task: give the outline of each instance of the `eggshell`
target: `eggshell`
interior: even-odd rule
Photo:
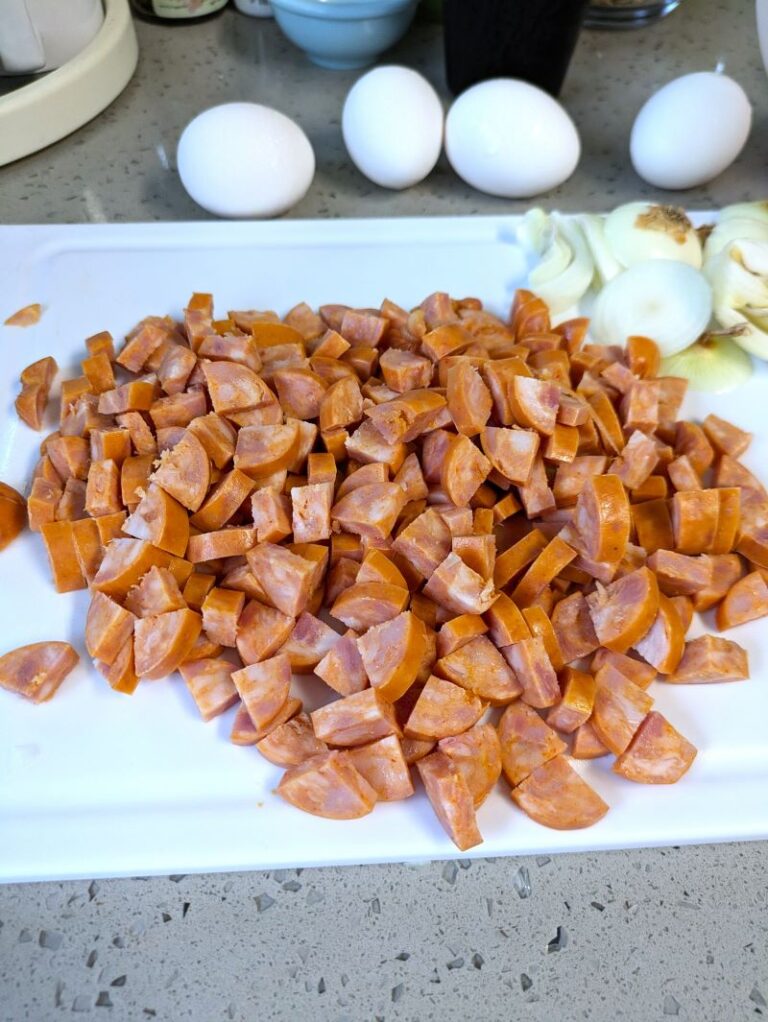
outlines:
[[[573,174],[580,156],[580,141],[576,127],[562,106],[541,89],[516,79],[494,79],[472,86],[455,100],[447,116],[445,145],[449,161],[458,175],[475,188],[493,195],[510,198],[529,197],[555,188]]]
[[[415,71],[400,66],[382,66],[374,69],[361,77],[349,92],[343,108],[342,129],[345,144],[351,158],[360,171],[377,185],[393,189],[402,189],[414,185],[427,176],[436,164],[442,146],[444,118],[442,106],[436,92],[427,80]]]
[[[178,145],[177,166],[183,185],[195,202],[217,216],[235,218],[258,218],[278,216],[292,207],[307,193],[314,175],[315,159],[311,144],[300,127],[284,114],[263,105],[238,102],[213,107],[196,116],[183,131]]]
[[[686,189],[706,183],[719,175],[737,158],[747,140],[751,128],[752,112],[749,100],[739,84],[724,74],[709,72],[698,72],[679,77],[664,86],[648,99],[638,114],[631,133],[630,152],[633,165],[640,176],[656,187],[674,190]]]

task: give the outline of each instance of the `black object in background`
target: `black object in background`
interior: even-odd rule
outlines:
[[[443,11],[447,76],[450,89],[455,95],[481,80],[503,77],[522,79],[540,87],[555,96],[559,93],[579,34],[586,6],[586,0],[444,0]]]

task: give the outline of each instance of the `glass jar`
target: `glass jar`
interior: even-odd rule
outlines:
[[[206,18],[218,13],[226,6],[228,0],[130,0],[134,11],[144,18],[155,20],[174,22],[181,22]]]
[[[632,28],[656,22],[677,8],[683,0],[591,0],[586,12],[585,26],[592,28]]]

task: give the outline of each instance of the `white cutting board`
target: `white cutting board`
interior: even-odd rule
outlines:
[[[611,757],[577,767],[612,807],[604,820],[586,831],[560,832],[544,829],[515,809],[502,783],[478,813],[485,844],[460,854],[444,834],[422,793],[402,803],[382,804],[367,818],[352,822],[327,821],[302,814],[271,794],[281,772],[251,748],[238,748],[227,741],[233,712],[203,725],[181,679],[142,683],[132,698],[112,691],[85,659],[81,633],[89,596],[54,593],[40,538],[27,533],[0,555],[0,652],[41,639],[69,639],[84,657],[52,702],[38,707],[0,690],[0,881],[417,860],[581,850],[768,837],[768,648],[763,621],[727,633],[749,650],[753,678],[749,682],[676,688],[655,682],[650,691],[658,707],[701,751],[690,773],[675,787],[634,785],[611,774]],[[118,338],[148,313],[178,315],[192,291],[213,291],[219,312],[232,308],[273,308],[282,313],[299,301],[375,306],[386,296],[408,307],[435,289],[480,297],[495,311],[504,312],[525,273],[524,258],[513,242],[513,218],[433,219],[0,228],[0,321],[24,304],[41,301],[45,309],[39,325],[25,330],[0,327],[0,479],[25,491],[40,438],[17,420],[13,408],[21,368],[41,356],[54,353],[65,375],[77,375],[85,337],[106,328]],[[722,397],[694,396],[685,412],[699,418],[711,410],[758,434],[744,462],[768,480],[768,374],[763,366],[743,388]],[[311,682],[304,682],[300,693],[314,706]],[[314,682],[322,702],[328,690]]]

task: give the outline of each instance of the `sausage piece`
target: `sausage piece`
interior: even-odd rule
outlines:
[[[266,606],[254,599],[248,602],[241,614],[237,625],[236,644],[239,655],[246,665],[257,663],[273,655],[288,638],[294,626],[294,618],[274,608]]]
[[[447,756],[463,776],[472,797],[475,808],[479,808],[490,793],[500,776],[502,767],[500,743],[496,729],[490,723],[479,723],[463,734],[444,738],[438,743],[438,749]]]
[[[593,675],[568,667],[564,671],[560,679],[562,694],[562,701],[550,709],[545,720],[549,726],[563,733],[573,733],[590,718],[593,709],[596,687],[596,683]]]
[[[561,650],[564,664],[568,664],[576,660],[589,655],[597,649],[599,642],[595,633],[586,599],[581,592],[575,592],[557,603],[552,612],[551,619],[554,632]]]
[[[720,503],[717,489],[699,489],[674,493],[672,500],[671,513],[675,548],[679,553],[691,555],[711,552],[717,534]]]
[[[245,604],[245,593],[224,588],[213,587],[202,602],[201,609],[204,629],[213,642],[223,646],[235,647],[237,643],[238,627]]]
[[[597,561],[619,560],[623,554],[630,535],[630,517],[629,504],[623,484],[617,476],[611,474],[587,478],[577,500],[574,515],[574,524],[581,538],[587,555]]]
[[[261,584],[268,599],[278,610],[292,617],[296,617],[306,608],[313,586],[315,571],[315,565],[306,558],[284,547],[269,543],[260,543],[248,551],[247,558],[251,570]]]
[[[590,720],[600,740],[616,755],[620,755],[627,747],[640,724],[653,705],[653,699],[641,689],[630,681],[610,664],[604,664],[595,675],[596,689],[593,713]]]
[[[337,501],[331,510],[331,519],[339,525],[344,531],[375,539],[386,539],[390,534],[397,518],[405,503],[405,495],[400,486],[394,482],[384,482],[359,486]]]
[[[523,690],[521,683],[502,655],[490,639],[483,635],[479,635],[435,663],[435,671],[483,700],[495,705],[505,705],[518,697]]]
[[[298,674],[311,673],[316,666],[334,647],[339,637],[337,632],[306,610],[299,616],[289,637],[280,648],[280,653],[288,657],[293,671]]]
[[[711,413],[703,420],[702,428],[707,440],[718,454],[726,454],[733,458],[739,459],[747,450],[752,440],[752,434]]]
[[[334,746],[351,746],[364,745],[390,735],[400,736],[400,729],[397,723],[393,707],[376,689],[369,688],[334,701],[319,708],[310,714],[316,737]]]
[[[437,641],[437,657],[445,657],[478,636],[482,635],[489,631],[489,626],[483,618],[477,615],[466,614],[458,616],[443,624],[438,632]],[[491,614],[496,604],[487,613],[486,617]],[[494,639],[497,645],[501,644]]]
[[[148,486],[144,495],[135,509],[122,526],[122,530],[126,535],[148,541],[154,546],[171,554],[182,557],[186,550],[189,538],[189,518],[183,506],[160,486],[153,483]]]
[[[254,527],[247,526],[237,527],[232,525],[222,529],[190,536],[187,546],[186,559],[194,564],[217,560],[223,558],[240,556],[247,553],[256,544],[256,531]]]
[[[199,659],[180,664],[179,671],[187,686],[204,721],[208,722],[237,703],[240,697],[232,679],[232,665],[229,661],[216,659]]]
[[[300,713],[278,726],[267,735],[256,742],[256,748],[268,760],[275,765],[283,767],[297,766],[312,757],[327,751],[327,746],[316,737],[308,714]]]
[[[200,508],[207,494],[210,482],[210,461],[203,445],[195,434],[187,430],[181,440],[172,449],[161,453],[160,465],[151,477],[151,481],[163,489],[190,511],[195,512]]]
[[[429,578],[435,570],[451,552],[451,531],[442,516],[433,508],[429,508],[417,517],[398,534],[392,545],[392,549],[416,568],[425,578]]]
[[[395,801],[410,797],[413,793],[413,787],[408,766],[403,755],[400,739],[394,735],[390,735],[369,744],[350,748],[344,753],[354,766],[375,791],[379,801]]]
[[[586,760],[600,758],[609,755],[610,751],[599,738],[591,722],[587,721],[578,728],[573,734],[571,748],[571,754],[574,759]]]
[[[448,370],[446,384],[446,396],[448,407],[457,430],[461,434],[471,437],[481,433],[490,417],[492,406],[491,394],[476,368],[466,361],[460,361]],[[384,355],[381,361],[384,369]]]
[[[272,721],[284,706],[290,694],[291,668],[287,656],[278,655],[268,659],[248,666],[232,673],[232,680],[257,731],[261,731]]]
[[[566,745],[556,732],[550,728],[532,708],[521,702],[516,702],[506,708],[498,725],[502,767],[506,778],[512,787],[518,784],[543,763],[565,751]]]
[[[343,636],[339,637],[333,646],[314,668],[314,673],[336,692],[343,696],[362,691],[369,683],[357,643],[357,633],[350,629]]]
[[[518,583],[511,595],[513,601],[521,608],[529,606],[564,568],[573,561],[578,553],[559,537],[555,536],[540,553]]]
[[[514,802],[532,819],[544,826],[559,830],[579,829],[593,825],[607,813],[609,807],[603,800],[579,775],[570,765],[566,757],[560,755],[536,768],[511,794]]]
[[[0,483],[0,550],[5,549],[20,533],[26,524],[27,519],[26,508],[26,502],[23,496],[10,486],[4,483]]]
[[[641,724],[627,749],[619,756],[613,765],[614,772],[633,782],[651,784],[675,784],[688,770],[696,757],[697,749],[667,721],[663,715],[652,710]]]
[[[759,572],[755,571],[736,582],[730,589],[716,610],[716,622],[718,630],[722,631],[768,615],[768,586]]]
[[[31,644],[17,648],[0,657],[0,687],[16,693],[36,703],[40,703],[51,699],[67,675],[72,671],[79,661],[79,656],[72,646],[65,642],[50,641]]]
[[[683,656],[675,672],[662,680],[675,684],[711,683],[749,679],[748,653],[740,645],[733,641],[707,634],[686,642]]]
[[[146,541],[138,539],[124,539],[118,538],[112,540],[107,547],[100,567],[92,583],[93,588],[119,599],[124,599],[129,589],[138,584],[142,577],[154,566],[166,567],[169,562],[169,555]]]
[[[460,734],[474,725],[482,715],[484,707],[480,699],[451,682],[431,675],[419,694],[405,725],[404,732],[407,737],[427,740]]]
[[[113,663],[123,647],[132,635],[135,621],[135,616],[103,593],[96,591],[93,595],[86,619],[85,632],[85,644],[89,655],[108,664]]]
[[[381,695],[392,703],[400,698],[414,682],[427,650],[426,628],[423,623],[410,612],[405,612],[392,619],[369,629],[356,641],[365,673],[373,687],[377,688]]]
[[[538,637],[531,637],[502,649],[504,657],[512,668],[522,692],[521,699],[535,708],[548,708],[560,700],[560,691],[556,675],[542,639]]]
[[[416,764],[430,802],[440,823],[456,846],[461,850],[466,850],[482,842],[482,837],[477,827],[473,797],[463,774],[445,753],[438,750],[419,760]]]
[[[348,628],[352,628],[360,632],[396,617],[405,610],[408,603],[409,593],[407,589],[395,585],[371,582],[361,583],[356,582],[341,593],[330,608],[331,615],[344,623]]]
[[[647,633],[656,619],[659,608],[659,589],[656,577],[646,566],[623,576],[604,588],[598,583],[597,590],[586,598],[594,629],[600,645],[619,653],[625,653]]]
[[[466,613],[483,614],[490,608],[497,596],[493,581],[487,581],[466,565],[458,555],[451,552],[434,570],[423,590],[424,594],[428,596],[447,610],[459,614]]]
[[[200,615],[188,608],[184,608],[152,617],[137,619],[134,630],[135,636],[134,645],[135,667],[138,678],[156,679],[164,677],[176,670],[185,659],[201,632],[202,622]]]
[[[200,508],[190,519],[190,523],[194,528],[204,531],[214,531],[222,528],[229,522],[251,493],[255,484],[251,478],[236,468],[221,477]]]
[[[717,554],[710,556],[712,571],[710,583],[706,588],[700,590],[691,598],[693,608],[701,612],[710,609],[718,604],[725,597],[729,590],[744,575],[743,562],[737,554]]]
[[[666,596],[695,595],[697,591],[708,587],[712,579],[712,561],[706,556],[691,557],[669,550],[659,549],[648,558],[647,565],[656,575],[660,591]]]
[[[478,489],[488,476],[492,466],[490,462],[467,436],[460,434],[453,439],[446,452],[441,471],[441,485],[451,502],[457,507],[464,507],[468,505]]]
[[[343,752],[329,751],[312,757],[299,764],[288,769],[275,790],[278,794],[295,807],[311,814],[331,819],[355,819],[366,815],[372,811],[377,798],[376,793]]]

